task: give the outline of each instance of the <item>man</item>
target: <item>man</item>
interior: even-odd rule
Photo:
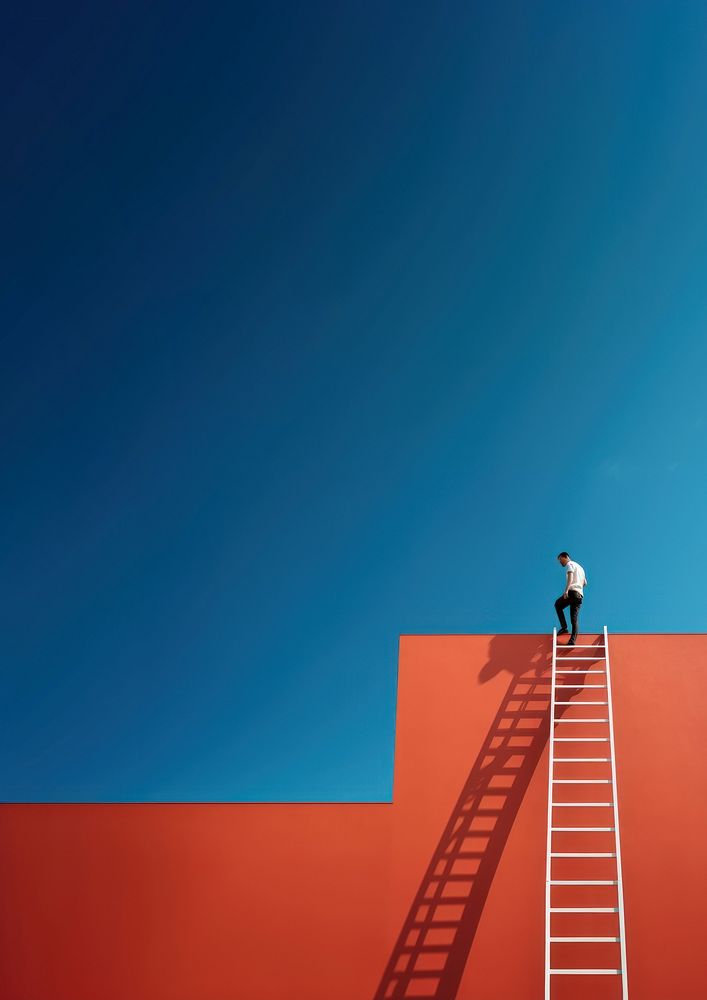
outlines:
[[[568,552],[561,552],[557,557],[559,562],[566,571],[566,580],[564,594],[555,601],[555,608],[561,625],[558,635],[568,634],[568,630],[564,610],[568,605],[570,608],[570,615],[572,630],[568,645],[573,646],[576,642],[578,626],[578,615],[583,599],[583,590],[588,582],[583,567],[577,562],[571,560]]]

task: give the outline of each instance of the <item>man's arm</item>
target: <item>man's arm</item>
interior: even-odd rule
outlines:
[[[567,598],[571,582],[572,582],[572,571],[568,568],[567,573],[565,590],[562,598],[566,599]]]

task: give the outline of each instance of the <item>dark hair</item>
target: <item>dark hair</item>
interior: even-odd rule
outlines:
[[[565,557],[569,559],[570,557],[568,552],[564,551],[560,552],[557,558],[559,559],[560,558]]]

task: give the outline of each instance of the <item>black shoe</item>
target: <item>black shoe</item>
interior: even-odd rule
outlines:
[[[576,642],[576,637],[572,636],[566,645],[571,646],[575,646]]]
[[[569,634],[569,629],[565,628],[561,628],[556,635],[560,636],[564,635]]]

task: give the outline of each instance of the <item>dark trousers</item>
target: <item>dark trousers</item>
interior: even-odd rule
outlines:
[[[562,630],[567,628],[567,623],[564,612],[564,610],[568,605],[570,608],[571,630],[572,637],[576,639],[578,627],[578,615],[583,599],[582,595],[578,592],[574,590],[570,590],[567,597],[559,597],[555,603],[555,607]]]

